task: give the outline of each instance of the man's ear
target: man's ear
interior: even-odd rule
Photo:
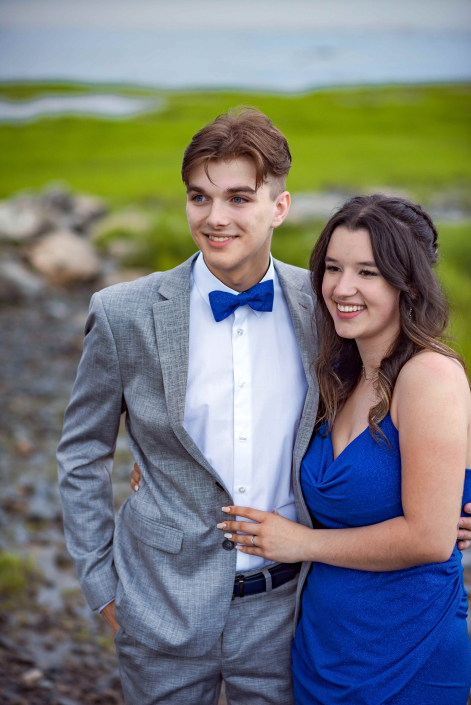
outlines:
[[[282,224],[286,217],[289,211],[291,200],[290,193],[285,190],[276,198],[275,203],[275,214],[271,226],[275,228]]]

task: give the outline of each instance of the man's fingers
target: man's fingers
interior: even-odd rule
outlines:
[[[462,530],[471,531],[471,517],[461,517],[459,521],[459,529]]]

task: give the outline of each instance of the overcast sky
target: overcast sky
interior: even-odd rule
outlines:
[[[130,29],[163,29],[286,30],[363,30],[367,29],[386,30],[465,30],[471,28],[471,0],[237,0],[237,2],[225,0],[0,0],[0,29],[21,28]]]
[[[462,81],[471,81],[471,0],[0,0],[0,81],[31,80],[83,81],[93,83],[128,83],[164,88],[240,88],[277,91],[301,91],[327,86]]]

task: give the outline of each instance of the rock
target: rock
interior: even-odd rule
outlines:
[[[345,202],[346,198],[345,194],[334,192],[314,193],[303,193],[293,194],[290,209],[285,223],[298,224],[312,220],[323,220],[327,219]]]
[[[44,283],[38,276],[31,272],[21,263],[14,260],[4,260],[0,262],[0,300],[8,302],[17,302],[25,299],[37,297],[44,291]]]
[[[31,688],[36,686],[43,677],[44,673],[39,669],[32,669],[25,672],[21,677],[21,682],[27,687]]]
[[[62,213],[70,213],[74,207],[74,199],[70,191],[65,187],[58,185],[53,185],[46,189],[46,190],[41,197],[42,204],[48,209]]]
[[[131,263],[138,253],[140,248],[140,245],[138,241],[134,239],[124,238],[117,238],[107,242],[107,251],[110,256],[124,264]]]
[[[140,269],[134,268],[136,269],[127,268],[129,269],[123,269],[116,271],[107,273],[103,278],[102,282],[104,287],[111,286],[118,283],[135,281],[137,279],[141,277],[149,275],[149,270]]]
[[[101,263],[93,247],[90,243],[69,230],[58,230],[43,237],[33,245],[29,252],[29,259],[32,266],[42,274],[52,283],[66,286],[74,283],[87,281],[96,277],[101,272]]]
[[[31,440],[25,436],[17,438],[14,444],[14,448],[17,454],[23,457],[29,457],[34,450],[34,446]]]
[[[108,235],[115,233],[117,238],[121,234],[142,234],[148,231],[152,226],[152,220],[148,213],[133,207],[110,214],[96,225],[91,234],[92,239],[98,242],[106,240]]]
[[[5,201],[0,203],[0,240],[4,240],[8,241],[21,243],[47,231],[52,225],[51,219],[43,210],[35,199],[31,197],[22,197],[11,201]]]
[[[86,195],[76,195],[74,199],[73,211],[71,218],[71,227],[80,231],[83,231],[87,229],[97,220],[105,215],[107,210],[106,204],[101,199]]]

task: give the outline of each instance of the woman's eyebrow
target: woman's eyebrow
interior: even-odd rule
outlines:
[[[363,261],[361,262],[356,262],[357,266],[366,266],[378,268],[375,262],[373,261]],[[325,259],[326,262],[339,262],[336,259],[328,256],[326,256]]]

